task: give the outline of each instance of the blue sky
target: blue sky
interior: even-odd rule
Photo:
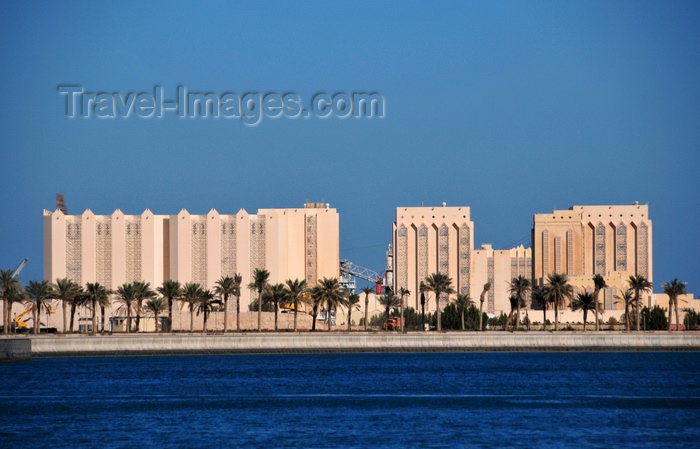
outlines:
[[[447,205],[471,207],[476,246],[488,242],[500,249],[530,234],[532,215],[575,205],[649,203],[654,227],[654,288],[676,277],[688,283],[689,291],[700,292],[698,224],[700,220],[700,2],[683,2],[367,2],[153,3],[127,2],[56,4],[45,2],[4,3],[0,8],[1,86],[0,154],[2,201],[0,212],[0,268],[13,268],[27,255],[31,259],[21,276],[25,280],[42,278],[42,209],[54,209],[55,192],[65,194],[70,213],[110,214],[117,208],[134,215],[149,207],[155,214],[175,214],[183,208],[195,213],[299,207],[306,201],[326,201],[338,209],[341,219],[341,257],[381,272],[396,206]],[[387,100],[384,119],[263,118],[257,127],[222,118],[179,119],[173,112],[161,118],[67,118],[59,85],[80,85],[89,92],[150,92],[159,84],[172,101],[180,84],[193,92],[295,92],[306,104],[317,92],[379,92]]]

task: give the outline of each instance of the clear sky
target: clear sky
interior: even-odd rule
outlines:
[[[696,1],[401,2],[151,2],[4,2],[0,9],[1,112],[0,131],[0,268],[13,268],[25,257],[31,258],[22,275],[23,281],[42,278],[42,209],[55,209],[55,193],[65,193],[69,212],[141,214],[147,207],[157,214],[177,214],[183,207],[192,213],[235,213],[240,209],[301,207],[305,201],[323,201],[338,209],[341,221],[341,257],[381,272],[396,206],[470,206],[475,227],[475,246],[488,242],[501,249],[529,235],[534,214],[580,205],[649,203],[653,222],[655,291],[674,277],[687,282],[689,290],[700,294],[700,179],[700,3]],[[160,118],[66,118],[66,98],[57,91],[59,85],[79,85],[89,92],[152,92],[155,85],[162,86],[167,100],[175,100],[178,86],[214,94],[258,92],[296,93],[305,106],[317,92],[379,92],[385,100],[384,118],[263,118],[256,127],[228,118],[179,119],[173,111]]]

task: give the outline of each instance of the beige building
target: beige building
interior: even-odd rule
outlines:
[[[393,226],[393,261],[394,273],[393,286],[395,291],[403,287],[411,291],[413,302],[411,306],[419,310],[419,285],[428,275],[438,272],[449,275],[453,281],[453,285],[458,292],[470,294],[471,288],[471,266],[473,230],[469,207],[446,207],[402,207],[396,209],[396,220]],[[428,310],[435,310],[435,302],[430,300]],[[442,298],[442,304],[445,305],[447,298]]]
[[[628,288],[628,280],[631,275],[642,275],[653,282],[652,245],[652,222],[649,217],[648,206],[635,203],[631,205],[605,206],[573,206],[567,210],[558,210],[551,213],[534,215],[534,222],[532,234],[533,260],[533,285],[540,286],[546,282],[547,275],[554,272],[567,274],[576,296],[579,292],[593,290],[592,276],[597,273],[604,277],[608,286],[601,294],[601,301],[605,311],[612,311],[607,315],[618,318],[625,305],[614,299]],[[644,297],[644,304],[651,307],[653,295],[649,291]]]
[[[288,279],[305,279],[311,286],[324,277],[339,277],[339,217],[336,210],[323,203],[307,203],[303,209],[260,209],[254,216],[241,209],[236,215],[223,215],[214,210],[205,215],[193,215],[184,210],[176,215],[155,215],[149,209],[140,215],[126,215],[118,210],[111,215],[95,215],[88,209],[81,215],[65,215],[59,210],[54,212],[44,211],[44,278],[51,281],[66,277],[84,286],[87,282],[98,282],[113,290],[123,283],[141,280],[148,282],[154,287],[169,279],[182,283],[197,282],[205,288],[212,288],[221,276],[241,273],[244,286],[251,282],[253,272],[256,268],[269,270],[271,283],[280,283]],[[242,294],[242,307],[248,307],[251,292],[244,288]]]

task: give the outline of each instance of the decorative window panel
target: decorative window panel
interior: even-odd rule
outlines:
[[[394,289],[395,291],[402,287],[406,287],[408,283],[408,232],[406,227],[403,223],[397,230],[397,245],[396,249],[397,253],[397,280],[396,278],[397,284]]]
[[[444,224],[439,228],[438,239],[438,271],[443,274],[449,274],[449,234],[448,227]]]
[[[604,309],[607,310],[614,310],[613,301],[613,292],[611,288],[607,286],[604,290]]]
[[[82,285],[82,249],[81,216],[67,216],[66,221],[66,277],[72,280],[79,285]]]
[[[233,276],[236,272],[236,222],[237,224],[236,216],[221,216],[221,272],[222,276]]]
[[[549,262],[549,243],[548,230],[542,230],[542,257],[543,271],[543,275],[546,275],[550,273]]]
[[[111,271],[112,273],[111,254],[112,241],[111,238],[111,217],[96,217],[95,239],[96,281],[108,289],[112,288]]]
[[[417,266],[418,274],[418,282],[423,281],[427,278],[428,274],[428,229],[425,225],[421,225],[418,231],[418,268]]]
[[[555,272],[558,273],[562,273],[561,258],[561,237],[555,237],[554,242],[554,248],[555,268]]]
[[[487,257],[487,270],[488,282],[493,286],[494,284],[494,257]],[[495,296],[494,292],[495,288],[491,288],[488,292],[488,296],[487,307],[489,313],[495,313]]]
[[[459,250],[459,292],[463,294],[470,294],[470,252],[471,248],[470,235],[470,227],[465,223],[460,227],[459,234]]]
[[[306,281],[308,286],[315,286],[317,282],[317,222],[317,215],[306,215]]]
[[[566,232],[567,254],[567,275],[574,275],[574,267],[573,269],[574,262],[573,239],[573,232],[571,229]]]
[[[605,243],[606,231],[605,227],[601,222],[595,227],[594,258],[594,274],[606,275],[606,264],[605,260],[606,254],[606,241]]]
[[[616,271],[627,271],[627,226],[623,223],[621,221],[617,227],[615,236],[616,244]]]
[[[265,228],[266,215],[259,215],[257,216],[250,216],[250,244],[251,280],[253,277],[255,269],[265,269],[265,239],[266,235]]]
[[[125,224],[125,232],[126,278],[126,282],[142,281],[141,252],[141,216],[126,217]]]
[[[648,227],[643,221],[638,228],[638,239],[637,243],[638,251],[638,272],[637,274],[648,278]]]
[[[207,288],[207,216],[191,216],[191,276],[192,282],[198,283],[203,288]]]

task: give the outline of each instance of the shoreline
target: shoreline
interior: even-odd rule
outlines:
[[[153,334],[85,335],[44,335],[0,338],[0,348],[22,340],[30,342],[31,358],[155,355],[235,354],[365,353],[452,352],[575,352],[700,351],[700,332],[668,332],[664,331],[648,332],[557,332],[531,331],[522,333],[498,332],[394,333],[351,332],[283,333],[182,334]]]

